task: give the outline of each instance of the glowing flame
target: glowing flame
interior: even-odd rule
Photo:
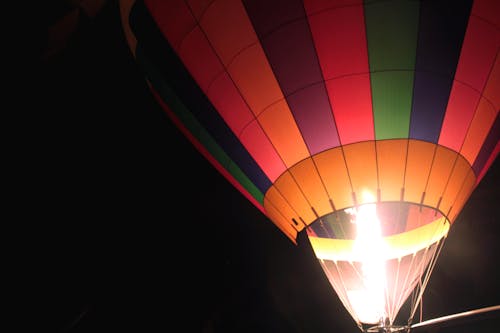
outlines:
[[[363,286],[357,290],[352,290],[348,292],[348,297],[354,311],[358,316],[359,321],[366,323],[377,323],[387,317],[385,297],[386,285],[385,258],[387,251],[387,247],[382,236],[381,225],[376,213],[376,203],[371,204],[365,204],[358,207],[357,211],[349,210],[349,213],[353,215],[353,223],[355,223],[357,232],[353,250],[357,258],[360,258]],[[368,193],[363,193],[364,197],[364,202],[374,202],[373,197]]]

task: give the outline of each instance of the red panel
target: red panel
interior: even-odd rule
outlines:
[[[199,23],[211,44],[225,66],[228,67],[233,59],[243,50],[249,46],[258,42],[258,39],[246,13],[242,3],[239,1],[213,1],[204,13]],[[199,57],[202,59],[205,57]]]
[[[495,26],[500,27],[500,1],[496,0],[475,0],[473,6],[472,10],[472,14],[476,16],[482,17],[484,21],[491,22]]]
[[[483,92],[483,96],[489,100],[497,111],[500,110],[500,55],[496,57],[496,61],[491,71],[487,82]]]
[[[246,127],[240,138],[240,140],[247,150],[270,180],[273,183],[286,169],[286,167],[260,126],[254,121]]]
[[[218,111],[238,138],[246,125],[255,119],[253,114],[237,90],[227,73],[225,73],[218,77],[212,84],[207,94],[209,97],[213,105]]]
[[[346,6],[359,5],[363,3],[363,0],[304,0],[304,5],[308,14],[308,15],[331,8],[336,7],[342,7]]]
[[[458,152],[460,150],[465,138],[469,126],[477,106],[480,96],[478,92],[463,84],[455,80],[451,93],[439,139],[439,144],[450,148]]]
[[[185,66],[203,91],[207,94],[211,84],[216,78],[224,72],[224,68],[203,34],[203,33],[197,26],[183,41],[180,47],[177,51]],[[204,54],[203,59],[198,55]]]
[[[497,116],[498,110],[493,109],[493,106],[486,99],[482,98],[471,123],[464,143],[461,150],[461,154],[468,160],[471,165],[473,164]]]
[[[341,142],[343,145],[355,142],[374,139],[371,90],[370,85],[366,35],[362,4],[357,6],[335,7],[308,16],[318,56],[327,88]],[[309,10],[318,9],[325,4],[310,2],[305,5],[309,6]]]
[[[438,143],[458,151],[462,144],[473,113],[476,109],[479,98],[479,92],[482,92],[485,87],[488,77],[494,65],[500,43],[500,31],[490,22],[472,15],[469,22],[461,53],[449,102],[444,120],[441,134]],[[474,7],[475,14],[490,16],[489,11],[494,11],[495,6],[494,1],[489,2],[484,2]]]
[[[207,9],[214,1],[212,0],[188,0],[187,2],[193,14],[196,18],[199,21]],[[163,2],[167,2],[169,1],[165,1]]]
[[[325,80],[342,76],[363,73],[368,73],[369,70],[363,6],[340,7],[334,8],[309,16],[309,21],[313,38]]]
[[[493,65],[497,54],[500,43],[500,33],[497,28],[477,17],[471,16],[462,49],[456,74],[455,79],[471,86],[477,90],[482,91],[488,76]]]
[[[192,31],[196,24],[196,22],[190,10],[182,0],[162,1],[164,0],[145,0],[145,4],[161,31],[167,38],[174,49],[178,50],[182,41],[189,32]]]
[[[356,76],[349,76],[329,81],[326,84],[332,107],[340,139],[342,145],[361,141],[374,140],[374,131],[370,82],[369,74],[363,74]]]

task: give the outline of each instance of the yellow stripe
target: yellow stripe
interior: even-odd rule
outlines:
[[[384,242],[387,246],[382,259],[387,260],[397,258],[401,258],[407,255],[412,254],[431,245],[447,235],[450,227],[450,224],[445,217],[441,217],[433,222],[410,231],[395,235],[393,235],[383,238]],[[317,258],[325,260],[359,262],[363,260],[360,253],[353,250],[356,240],[335,239],[323,238],[309,236],[309,239]]]

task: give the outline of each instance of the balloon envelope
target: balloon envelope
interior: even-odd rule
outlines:
[[[392,325],[401,306],[414,290],[418,289],[415,305],[422,293],[445,237],[468,198],[499,153],[500,111],[500,2],[492,0],[464,1],[329,1],[316,0],[258,1],[237,0],[193,1],[129,0],[121,2],[124,31],[135,58],[143,69],[152,91],[171,118],[206,158],[294,243],[301,231],[307,232],[312,247],[332,286],[358,325],[387,321]]]

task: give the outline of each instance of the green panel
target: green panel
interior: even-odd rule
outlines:
[[[264,195],[251,181],[237,165],[225,152],[217,143],[213,138],[198,121],[195,116],[191,113],[178,97],[165,80],[159,75],[160,71],[157,70],[138,46],[136,51],[137,61],[142,67],[148,79],[164,101],[187,129],[204,147],[214,159],[218,161],[242,186],[256,201],[263,205]]]
[[[392,70],[413,70],[415,66],[418,27],[419,9],[419,1],[412,1],[397,0],[395,1],[383,1],[377,2],[369,1],[365,1],[365,15],[369,58],[370,72]]]
[[[375,131],[376,139],[407,138],[409,133],[409,125],[412,102],[414,73],[418,33],[419,2],[399,0],[395,1],[382,1],[378,2],[366,0],[364,4],[371,79]]]
[[[262,192],[256,187],[238,166],[238,165],[231,160],[229,164],[226,166],[226,170],[247,190],[259,203],[263,204],[264,196]]]
[[[376,140],[396,138],[407,138],[409,134],[410,115],[411,111],[414,73],[406,71],[407,72],[380,72],[371,74],[372,93],[374,114],[374,123]]]

